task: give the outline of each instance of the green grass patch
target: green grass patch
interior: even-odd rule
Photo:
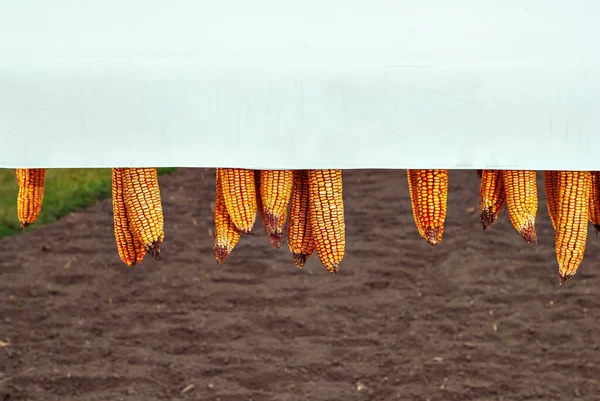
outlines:
[[[46,169],[45,189],[42,209],[38,220],[26,230],[31,230],[46,224],[53,222],[70,213],[84,208],[100,200],[111,197],[111,168],[95,169]],[[22,233],[17,216],[16,206],[18,191],[15,169],[0,169],[0,238]],[[177,168],[158,168],[159,175],[167,174],[173,172]]]

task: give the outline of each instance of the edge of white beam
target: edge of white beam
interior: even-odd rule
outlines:
[[[558,170],[600,170],[595,144],[600,143],[600,23],[600,3],[589,0],[568,3],[556,0],[508,0],[500,4],[471,0],[383,1],[360,2],[308,0],[292,6],[273,0],[223,0],[219,2],[136,0],[116,1],[24,0],[0,2],[0,143],[4,152],[0,158],[0,167],[239,167],[260,169],[357,168],[478,168]]]

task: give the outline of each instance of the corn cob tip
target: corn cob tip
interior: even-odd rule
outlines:
[[[568,281],[575,275],[573,274],[559,274],[559,285],[561,286],[565,284]]]
[[[283,238],[283,234],[282,232],[274,231],[275,232],[270,232],[268,233],[268,237],[270,242],[274,248],[278,249],[281,247]]]
[[[146,251],[157,261],[161,260],[160,253],[160,243],[159,241],[155,241],[148,245],[146,247]]]
[[[425,238],[428,243],[433,247],[437,245],[441,242],[443,234],[443,227],[435,227],[431,228],[432,227],[425,229]]]
[[[497,217],[495,213],[493,212],[491,208],[487,208],[481,212],[480,218],[483,229],[484,230],[486,230],[490,228],[496,221]]]
[[[529,221],[527,223],[520,232],[521,235],[524,240],[528,243],[537,243],[537,233],[533,222]]]
[[[334,263],[331,263],[326,266],[325,266],[329,272],[333,274],[337,274],[339,269],[339,265]]]
[[[216,260],[218,264],[223,264],[230,254],[232,252],[224,246],[217,245],[215,246],[214,247],[214,255]]]
[[[296,266],[301,269],[303,268],[305,264],[307,259],[307,255],[302,253],[293,253],[292,256],[293,256],[293,260]]]
[[[249,229],[245,230],[241,230],[241,233],[247,235],[254,235],[254,226],[251,226]]]
[[[29,227],[30,223],[29,223],[25,221],[21,221],[20,223],[20,227],[23,229],[27,229],[25,228]]]

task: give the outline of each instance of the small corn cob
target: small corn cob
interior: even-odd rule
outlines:
[[[535,221],[538,205],[536,175],[536,171],[506,170],[503,173],[507,208],[510,220],[513,226],[527,243],[537,243],[537,233],[535,227]]]
[[[407,170],[409,185],[409,189],[415,222],[420,235],[431,245],[435,246],[441,242],[444,230],[444,226],[447,210],[448,182],[448,170]]]
[[[256,218],[257,208],[257,195],[255,183],[255,174],[254,170],[247,169],[227,168],[217,168],[217,174],[219,174],[226,207],[232,221],[241,232],[245,234],[252,234]]]
[[[345,227],[342,174],[342,170],[308,170],[309,188],[309,211],[311,219],[312,230],[318,256],[323,265],[332,273],[337,273],[345,251]]]
[[[592,178],[591,187],[590,197],[589,214],[590,220],[594,227],[596,232],[600,232],[600,171],[594,171],[590,173]]]
[[[481,177],[480,194],[480,207],[481,213],[480,217],[483,228],[485,230],[491,227],[497,220],[504,206],[505,200],[505,194],[503,184],[503,175],[501,170],[483,170]]]
[[[222,264],[232,252],[236,244],[239,242],[241,234],[239,230],[232,221],[228,213],[226,206],[219,174],[217,172],[216,177],[216,192],[214,210],[215,238],[214,247],[214,254],[215,258],[219,264]]]
[[[17,203],[17,213],[20,224],[23,229],[34,223],[40,215],[43,201],[46,169],[16,169],[16,175],[19,188]]]
[[[260,196],[264,214],[264,224],[269,240],[274,248],[279,248],[282,243],[284,226],[287,219],[287,210],[292,190],[293,182],[293,170],[262,170],[260,173]]]
[[[299,268],[303,267],[306,261],[314,252],[315,248],[315,244],[312,231],[311,218],[309,211],[309,179],[307,170],[295,170],[293,173],[293,185],[290,204],[290,211],[289,224],[287,236],[288,240],[288,246],[292,254],[295,265]]]
[[[141,241],[150,255],[157,260],[160,260],[160,246],[164,238],[164,220],[159,188],[158,177],[156,168],[123,168],[123,176],[125,191],[125,204],[130,224],[133,232],[137,239]]]
[[[559,204],[557,226],[555,241],[557,259],[559,266],[559,283],[564,284],[575,274],[584,256],[587,239],[587,231],[589,215],[589,201],[592,181],[590,171],[559,171],[558,176],[558,194]]]
[[[558,183],[559,176],[558,171],[544,171],[544,184],[546,196],[546,201],[550,219],[553,227],[556,232],[558,220],[559,200],[559,181]]]
[[[133,233],[125,205],[123,173],[124,168],[112,168],[112,202],[114,226],[114,233],[116,241],[118,253],[121,259],[127,266],[132,267],[142,262],[146,254],[146,250],[144,245]]]

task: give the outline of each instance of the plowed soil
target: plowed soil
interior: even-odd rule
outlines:
[[[404,171],[344,171],[348,251],[337,275],[329,274],[314,256],[301,271],[295,267],[286,244],[273,250],[259,224],[254,236],[244,236],[224,266],[217,265],[212,255],[212,203],[214,199],[214,169],[183,169],[161,179],[166,231],[162,262],[147,259],[132,271],[119,260],[114,242],[110,199],[106,200],[51,225],[0,242],[0,400],[89,401],[208,400],[212,401],[285,400],[600,400],[600,280],[598,265],[600,246],[591,226],[586,257],[574,279],[559,288],[553,231],[547,213],[541,176],[539,181],[538,244],[526,244],[510,224],[505,211],[490,231],[482,231],[478,213],[479,181],[474,171],[451,171],[448,215],[443,242],[434,249],[420,238],[414,225]]]

